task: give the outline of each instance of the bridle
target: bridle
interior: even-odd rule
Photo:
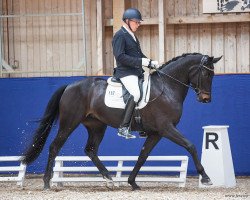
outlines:
[[[210,95],[210,92],[206,91],[203,90],[203,91],[200,89],[202,85],[201,78],[202,70],[203,68],[209,71],[214,72],[214,70],[210,68],[209,68],[203,64],[207,61],[208,56],[206,56],[204,55],[201,60],[200,64],[198,68],[198,75],[196,87],[193,87],[191,84],[191,87],[196,93],[198,95],[202,92],[204,94]]]
[[[198,96],[201,92],[205,94],[210,95],[210,92],[206,91],[203,91],[200,89],[202,84],[201,82],[201,78],[202,70],[203,68],[209,71],[214,72],[214,70],[209,68],[208,67],[204,65],[207,60],[208,56],[204,55],[203,56],[201,59],[199,66],[197,70],[199,74],[198,75],[196,87],[194,87],[191,83],[191,85],[184,83],[181,81],[168,74],[164,72],[159,69],[154,68],[156,71],[159,77],[161,78],[162,84],[163,85],[161,94],[149,102],[153,101],[159,97],[163,93],[164,89],[164,77],[162,75],[166,76],[171,79],[180,84],[195,91],[195,92]],[[150,60],[149,66],[151,65],[151,61]]]

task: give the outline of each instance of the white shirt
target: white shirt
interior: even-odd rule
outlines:
[[[124,24],[123,26],[131,36],[132,36],[135,41],[136,42],[137,42],[136,38],[132,31],[128,29]]]

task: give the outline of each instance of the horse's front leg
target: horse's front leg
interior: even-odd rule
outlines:
[[[167,138],[177,144],[185,148],[191,155],[195,165],[197,172],[202,176],[201,183],[205,185],[212,185],[212,183],[210,179],[207,174],[206,174],[203,166],[198,158],[197,151],[195,145],[193,144],[184,137],[174,126],[170,125],[167,129],[162,132],[163,133],[162,136]]]
[[[128,183],[132,186],[132,190],[140,190],[140,187],[136,184],[135,179],[140,169],[145,162],[149,155],[151,151],[159,141],[161,138],[161,136],[157,135],[149,135],[146,140],[143,146],[136,164],[134,168],[130,174],[128,179]]]

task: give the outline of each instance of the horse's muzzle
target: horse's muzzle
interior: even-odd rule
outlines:
[[[207,93],[200,92],[197,96],[197,100],[200,102],[205,103],[210,103],[211,101],[211,95]]]

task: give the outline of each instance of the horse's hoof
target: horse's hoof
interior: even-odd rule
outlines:
[[[207,182],[202,182],[203,185],[210,186],[214,184],[211,182],[211,180]]]
[[[137,184],[136,186],[132,186],[132,191],[141,190],[141,189]]]
[[[106,182],[106,187],[111,190],[114,190],[114,183],[112,182]]]
[[[211,178],[205,178],[207,179],[203,178],[202,177],[201,182],[202,184],[208,186],[214,185],[213,184],[210,179]]]
[[[45,185],[43,189],[44,190],[50,190],[50,186],[46,185]]]
[[[141,189],[136,183],[132,183],[134,184],[131,184],[132,188],[132,191],[141,190]]]
[[[103,178],[106,180],[106,187],[112,190],[114,189],[114,184],[113,180],[106,177]]]

